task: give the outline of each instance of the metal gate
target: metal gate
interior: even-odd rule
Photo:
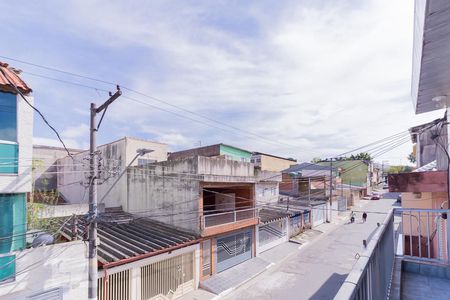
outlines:
[[[342,196],[338,196],[340,197],[337,197],[338,207],[338,213],[342,213],[346,211],[347,209],[347,204],[346,197]]]
[[[326,204],[321,204],[323,205],[318,205],[313,207],[312,210],[312,226],[317,226],[324,223],[326,221],[326,217],[327,209]]]
[[[258,226],[258,246],[257,250],[259,254],[260,253],[282,243],[287,241],[287,232],[286,219],[282,219]]]
[[[163,299],[166,297],[173,299],[179,297],[188,292],[194,289],[194,253],[192,252],[181,255],[145,266],[141,267],[141,299]]]
[[[217,251],[216,260],[216,266],[217,272],[220,272],[238,264],[251,258],[252,258],[252,244],[253,240],[252,235],[252,229],[247,230],[216,238],[216,247]]]
[[[130,270],[125,270],[120,272],[109,274],[105,277],[98,278],[98,299],[117,300],[129,300],[131,297],[131,285]]]

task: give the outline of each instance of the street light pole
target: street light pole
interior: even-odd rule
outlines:
[[[98,242],[97,239],[97,190],[98,168],[98,164],[96,140],[96,135],[108,106],[121,95],[121,91],[117,85],[117,91],[113,96],[110,92],[110,98],[98,108],[97,108],[95,103],[91,103],[90,110],[90,161],[89,196],[89,229],[88,244],[89,248],[88,255],[89,264],[88,269],[88,299],[93,300],[97,300],[98,280],[97,249]],[[103,111],[100,121],[97,125],[96,123],[96,115]]]

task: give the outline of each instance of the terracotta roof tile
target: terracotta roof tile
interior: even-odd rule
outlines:
[[[26,83],[21,79],[19,75],[21,71],[8,66],[8,64],[1,62],[0,63],[0,69],[4,72],[0,72],[0,89],[1,91],[10,92],[16,93],[14,87],[8,82],[11,81],[23,94],[28,94],[32,91],[30,87],[28,87]],[[7,78],[5,76],[6,74]]]

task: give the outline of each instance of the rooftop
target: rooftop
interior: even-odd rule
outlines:
[[[304,163],[302,163],[292,166],[289,168],[282,171],[283,173],[298,172],[304,170],[330,170],[330,167],[328,166],[324,166],[312,163],[302,162]],[[335,170],[334,166],[333,169],[334,170]]]
[[[290,213],[281,211],[282,210],[276,209],[270,209],[270,207],[266,208],[262,208],[259,212],[260,221],[263,223],[266,223],[282,219],[291,215]]]
[[[0,62],[0,90],[5,92],[9,92],[16,93],[15,89],[10,83],[10,82],[18,88],[20,92],[24,94],[28,94],[33,91],[28,87],[26,83],[21,79],[19,75],[20,75],[21,71],[11,67],[6,63]]]
[[[162,223],[150,219],[146,217],[139,217],[122,211],[118,209],[110,210],[99,215],[98,224],[98,236],[100,240],[100,244],[98,248],[98,260],[103,265],[118,265],[151,256],[170,251],[197,243],[199,238],[196,235]],[[84,218],[78,217],[77,239],[81,239],[88,228]],[[64,236],[70,240],[72,240],[71,224],[67,224],[62,231]]]
[[[298,161],[292,158],[287,158],[283,157],[270,154],[259,152],[253,152],[253,155],[262,155],[271,157],[280,159],[285,160],[287,160],[292,162],[296,162]]]

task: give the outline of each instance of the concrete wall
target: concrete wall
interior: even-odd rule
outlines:
[[[193,245],[171,251],[147,258],[143,259],[130,263],[107,269],[106,274],[109,275],[128,270],[130,270],[132,275],[130,281],[131,289],[131,299],[141,300],[141,267],[145,266],[161,261],[193,252],[194,258],[194,288],[197,289],[199,285],[200,279],[200,259],[201,253],[200,248],[200,244]],[[98,273],[99,278],[105,277],[105,271],[101,269]]]
[[[65,243],[24,250],[17,254],[18,258],[16,262],[16,277],[14,282],[0,284],[0,299],[7,300],[24,299],[35,294],[56,288],[62,288],[63,299],[87,299],[88,281],[88,261],[85,255],[87,251],[84,241],[76,241],[74,242]]]
[[[232,183],[255,183],[261,175],[265,178],[274,177],[272,173],[255,173],[253,164],[249,163],[223,159],[198,156],[184,159],[171,160],[142,167],[135,167],[130,169],[128,177],[128,193],[122,205],[125,210],[134,213],[141,213],[163,222],[198,233],[200,232],[200,196],[202,183],[213,184],[217,183],[216,187],[225,186]],[[269,187],[277,187],[278,181],[262,183],[260,188]]]
[[[267,155],[260,154],[256,155],[252,155],[252,161],[263,170],[278,172],[280,172],[283,170],[287,169],[291,166],[296,164],[296,162],[291,160],[284,159],[271,156]]]
[[[33,120],[33,109],[19,96],[17,96],[17,142],[19,151],[18,174],[0,174],[0,193],[25,193],[31,191],[32,155]],[[33,105],[33,97],[27,95],[26,99]]]
[[[169,160],[173,160],[182,159],[195,156],[200,156],[211,157],[220,156],[221,153],[220,148],[220,144],[217,144],[208,146],[201,147],[180,151],[174,152],[169,154]]]
[[[200,192],[199,181],[195,175],[182,174],[177,165],[168,166],[156,166],[152,169],[135,167],[130,169],[127,179],[128,191],[127,196],[123,198],[122,206],[126,211],[151,217],[153,219],[178,227],[183,228],[196,233],[200,233],[199,218],[199,202]],[[183,161],[183,166],[195,168],[195,165],[189,165],[188,161]]]
[[[136,155],[136,150],[140,148],[147,148],[155,151],[140,157],[151,160],[162,161],[167,160],[167,145],[159,143],[132,138],[126,137],[117,141],[97,147],[101,153],[102,163],[102,171],[99,182],[101,183],[98,187],[98,199],[100,200],[114,183],[120,174]],[[74,160],[68,157],[58,160],[58,189],[64,199],[70,203],[77,203],[86,202],[88,196],[85,187],[79,184],[82,182],[87,186],[88,180],[88,167],[89,162],[85,158],[89,157],[87,151],[74,155]],[[106,206],[111,207],[123,205],[127,195],[127,179],[125,174],[113,188],[109,194]],[[133,164],[135,167],[138,163],[137,160]]]
[[[256,196],[255,194],[256,202],[257,204],[268,203],[276,203],[278,202],[279,194],[279,183],[277,182],[257,182],[255,185],[255,190]]]
[[[65,149],[60,147],[54,147],[38,145],[33,145],[33,169],[32,174],[33,180],[34,190],[41,191],[48,191],[57,189],[57,174],[54,172],[57,172],[57,160],[66,157],[67,153]],[[73,149],[69,149],[70,153],[75,154],[81,152],[82,150]]]

